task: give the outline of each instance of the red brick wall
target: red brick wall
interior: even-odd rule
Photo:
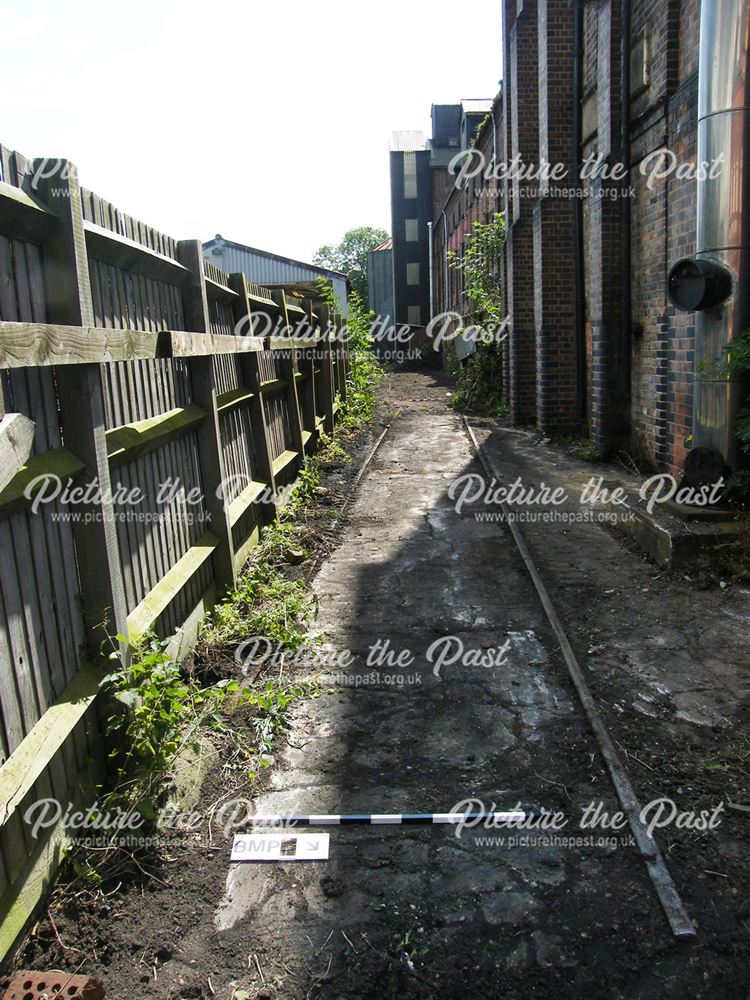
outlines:
[[[648,188],[640,167],[652,152],[668,147],[681,163],[694,161],[700,0],[633,0],[631,42],[634,46],[645,30],[650,44],[649,83],[630,99],[631,195],[628,200],[631,229],[631,330],[623,329],[623,202],[593,197],[584,201],[585,320],[587,335],[586,386],[577,385],[573,224],[573,203],[562,199],[524,200],[517,189],[511,192],[506,260],[508,306],[513,320],[507,378],[513,418],[519,423],[529,420],[532,405],[536,422],[549,431],[575,429],[581,391],[585,395],[591,436],[603,450],[625,445],[658,467],[678,472],[684,461],[692,420],[693,317],[670,308],[666,294],[667,271],[677,258],[694,252],[696,182],[672,177]],[[526,0],[517,21],[515,0],[504,0],[507,159],[522,151],[525,162],[545,159],[571,164],[573,55],[572,4],[564,0]],[[584,5],[583,97],[596,104],[596,123],[582,152],[599,151],[612,164],[621,160],[620,0],[595,0]],[[535,393],[529,391],[529,367],[533,357]],[[616,186],[606,179],[599,186]]]
[[[537,399],[537,425],[546,432],[568,433],[580,429],[580,409],[578,400],[575,307],[575,288],[574,199],[553,193],[541,197],[534,203],[534,260]],[[539,163],[566,164],[568,172],[567,180],[550,181],[552,187],[571,188],[577,184],[572,148],[573,128],[573,0],[538,0],[538,61]]]
[[[680,256],[692,253],[695,247],[695,181],[670,178],[656,181],[650,191],[643,173],[656,150],[669,148],[681,163],[694,162],[695,145],[699,0],[642,0],[634,5],[633,26],[634,36],[647,24],[651,35],[651,83],[634,101],[635,119],[632,126],[633,181],[638,191],[633,204],[632,275],[633,355],[631,409],[631,445],[657,467],[680,473],[692,424],[693,315],[677,312],[667,303],[666,286],[669,267]]]
[[[512,320],[509,334],[506,361],[509,383],[508,396],[512,420],[519,425],[536,422],[536,330],[534,310],[534,269],[532,200],[522,196],[521,184],[516,181],[507,185],[507,227],[505,260],[507,309]],[[504,0],[504,36],[505,42],[504,65],[508,67],[505,84],[505,137],[506,161],[520,154],[525,163],[538,163],[539,126],[538,77],[535,58],[529,56],[538,43],[536,11],[536,0],[524,0],[524,10],[516,21],[516,0]]]

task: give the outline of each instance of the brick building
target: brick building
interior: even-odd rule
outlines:
[[[454,179],[449,169],[451,162],[458,152],[474,141],[477,130],[492,110],[493,102],[471,99],[452,105],[432,105],[432,136],[428,141],[421,131],[393,132],[390,156],[393,279],[396,324],[427,325],[434,310],[434,264],[431,260],[432,231],[440,213],[453,190]]]
[[[748,20],[747,0],[598,0],[503,0],[503,106],[498,137],[499,161],[535,166],[536,174],[501,179],[508,234],[501,264],[511,328],[506,344],[505,389],[514,423],[535,424],[550,433],[588,432],[602,453],[626,447],[659,468],[679,472],[692,445],[711,446],[733,464],[733,421],[742,393],[702,375],[698,362],[748,326],[748,126]],[[712,309],[683,311],[670,302],[667,279],[677,260],[694,259],[670,280],[675,300],[691,274],[701,283],[713,265],[730,281],[731,295]],[[446,201],[447,227],[441,236],[436,223],[434,250],[442,239],[458,244],[471,219],[486,210],[487,194],[460,208],[469,195],[451,194]],[[696,178],[695,160],[713,159],[720,148],[726,155],[724,176],[717,181]],[[459,301],[454,287],[439,287],[441,270],[435,253],[436,310]],[[544,164],[560,164],[561,175],[551,176]]]
[[[485,179],[480,169],[476,176],[471,176],[480,163],[495,165],[503,147],[502,91],[492,100],[463,102],[450,108],[456,108],[458,142],[452,151],[451,158],[460,150],[475,149],[478,157],[468,156],[449,172],[445,171],[446,181],[434,193],[432,234],[433,242],[433,314],[448,313],[456,314],[451,327],[464,326],[469,310],[469,303],[464,294],[463,276],[459,270],[449,267],[449,253],[463,254],[467,238],[475,222],[485,223],[491,220],[496,212],[503,212],[504,189],[495,176]],[[459,361],[474,349],[474,341],[466,342],[457,337],[455,344]],[[435,131],[435,107],[433,107],[433,135]],[[466,166],[464,178],[460,176],[464,162]]]
[[[422,325],[427,322],[429,313],[429,225],[432,215],[432,180],[430,166],[430,149],[423,133],[418,131],[393,132],[390,155],[393,285],[395,320],[397,324]]]

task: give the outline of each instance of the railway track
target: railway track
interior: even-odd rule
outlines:
[[[512,539],[532,583],[555,638],[580,704],[593,734],[613,787],[627,819],[634,839],[673,936],[681,940],[696,939],[696,930],[671,876],[658,844],[641,818],[642,807],[623,762],[605,725],[542,576],[515,521],[508,518],[509,506],[503,502],[500,507]],[[456,823],[455,815],[418,813],[390,814],[360,814],[351,815],[295,816],[257,816],[254,822],[259,825],[303,826],[318,825],[383,825]],[[388,434],[387,424],[367,454],[354,480],[345,504],[334,523],[334,527],[345,520],[348,510],[367,471]],[[490,457],[479,441],[468,419],[462,416],[462,425],[474,454],[489,479],[502,480],[502,475],[494,468]],[[310,569],[308,580],[313,579],[322,561],[319,555]],[[527,818],[537,813],[526,812]]]
[[[556,640],[582,708],[587,718],[613,786],[627,819],[637,846],[674,937],[680,939],[695,939],[696,931],[670,874],[658,844],[641,819],[642,808],[623,762],[605,725],[542,576],[515,521],[508,517],[509,506],[503,501],[500,506],[509,531],[534,587]],[[488,477],[500,482],[502,477],[493,466],[491,459],[480,443],[472,426],[464,415],[462,422],[472,448]]]

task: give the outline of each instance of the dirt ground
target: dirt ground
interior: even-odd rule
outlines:
[[[104,981],[108,998],[304,998],[459,997],[738,998],[750,997],[749,814],[726,804],[750,805],[749,656],[750,591],[737,585],[700,590],[686,573],[658,570],[604,524],[536,524],[521,527],[642,803],[667,796],[682,811],[710,811],[725,803],[717,829],[699,832],[671,825],[657,833],[668,867],[698,932],[693,943],[673,940],[642,860],[624,832],[615,842],[562,843],[540,834],[519,845],[448,827],[331,827],[328,862],[229,863],[230,841],[208,817],[218,801],[248,794],[248,783],[222,760],[205,776],[196,807],[204,818],[198,832],[166,846],[146,877],[104,886],[97,899],[67,896],[53,911],[55,927],[42,915],[17,957],[16,966],[88,972]],[[547,622],[506,526],[476,519],[487,503],[457,513],[447,491],[458,476],[481,471],[440,374],[416,368],[386,377],[376,420],[355,444],[355,461],[331,472],[324,507],[339,509],[360,463],[387,422],[391,426],[339,528],[328,510],[313,527],[327,556],[314,579],[318,628],[331,652],[352,651],[351,665],[322,672],[320,694],[296,703],[288,738],[253,791],[258,812],[446,812],[471,797],[488,807],[560,810],[576,822],[590,801],[618,810],[611,786]],[[471,422],[503,478],[563,485],[578,481],[587,468],[613,477],[615,469],[587,465],[530,435],[479,418]],[[450,636],[477,654],[508,649],[501,663],[447,663],[436,673],[429,649]],[[408,665],[366,662],[376,641],[413,654]]]

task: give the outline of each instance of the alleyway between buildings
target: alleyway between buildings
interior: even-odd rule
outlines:
[[[550,840],[551,831],[530,831],[524,844],[510,845],[512,831],[405,826],[331,827],[329,861],[230,865],[229,843],[214,831],[212,843],[177,850],[161,878],[113,900],[105,922],[95,914],[62,936],[89,954],[99,940],[99,960],[86,967],[106,981],[109,996],[260,998],[504,997],[672,998],[745,996],[750,964],[747,815],[727,809],[717,830],[703,833],[669,828],[658,834],[672,876],[699,933],[695,942],[675,942],[629,831],[592,831],[608,845]],[[255,806],[259,814],[447,812],[469,798],[480,808],[558,810],[570,818],[562,837],[581,837],[577,822],[588,803],[601,801],[610,814],[620,808],[538,599],[506,526],[476,519],[477,504],[457,513],[447,491],[466,472],[482,473],[460,418],[447,406],[447,388],[435,373],[417,370],[388,376],[385,387],[390,428],[359,486],[338,546],[313,580],[319,613],[315,625],[332,655],[351,650],[353,662],[321,674],[322,694],[297,703],[288,740],[278,754]],[[750,760],[742,693],[750,688],[745,637],[750,619],[750,594],[738,587],[700,591],[682,574],[663,573],[601,526],[547,524],[522,528],[642,802],[668,795],[684,810],[707,810],[747,789]],[[480,420],[472,422],[503,475],[552,484],[581,473],[582,464],[524,434]],[[437,666],[438,651],[460,645],[468,657]],[[400,665],[371,652],[386,643]]]

